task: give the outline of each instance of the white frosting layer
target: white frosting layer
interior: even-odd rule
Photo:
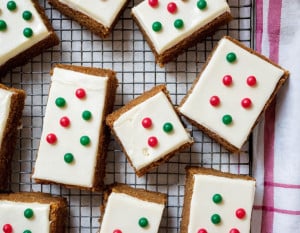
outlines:
[[[9,11],[6,6],[8,1],[0,1],[0,6],[1,12],[0,19],[5,21],[7,25],[7,29],[4,31],[0,31],[0,42],[1,46],[0,53],[0,65],[4,64],[5,62],[31,47],[40,41],[46,38],[50,33],[44,24],[43,21],[30,0],[13,0],[16,2],[17,6],[16,10],[12,11]],[[28,27],[33,30],[33,37],[28,38],[23,35],[23,30]],[[22,15],[25,10],[31,11],[32,15],[32,19],[28,21],[23,19]]]
[[[136,106],[121,115],[114,123],[113,128],[127,153],[134,167],[139,170],[182,146],[182,145],[192,141],[192,139],[181,123],[171,104],[163,92],[159,92],[159,93]],[[141,125],[142,120],[147,117],[151,118],[153,126],[147,130]],[[158,137],[158,144],[155,148],[148,146],[148,138],[152,136]],[[167,122],[172,123],[174,129],[172,133],[165,133],[163,130],[163,125]]]
[[[176,3],[177,7],[177,13],[171,14],[167,9],[167,5],[170,1],[160,0],[158,6],[153,8],[148,4],[148,0],[145,0],[133,8],[132,12],[137,19],[152,42],[158,54],[160,54],[172,47],[182,40],[190,36],[194,32],[205,26],[219,16],[226,12],[231,12],[226,0],[207,0],[207,7],[204,11],[197,8],[197,0],[190,0],[186,1],[178,0],[173,0],[172,2]],[[161,22],[162,26],[162,30],[158,32],[152,31],[152,24],[157,21]],[[184,27],[180,29],[176,29],[173,25],[176,19],[182,19],[184,22]]]
[[[184,115],[202,125],[226,140],[237,148],[241,148],[245,141],[246,141],[251,129],[277,84],[284,72],[283,70],[278,68],[246,50],[227,39],[223,38],[220,42],[209,63],[205,68],[201,75],[192,92],[184,103],[179,109]],[[220,106],[214,107],[210,104],[209,99],[215,95],[219,96],[221,102]],[[222,82],[223,76],[228,74],[232,76],[233,82],[231,86],[227,87]],[[226,55],[231,52],[235,52],[238,60],[234,63],[230,63],[226,61]],[[245,109],[241,105],[241,100],[244,98],[250,98],[252,102],[252,108]],[[253,87],[248,86],[246,80],[251,75],[255,76],[257,81],[257,85]],[[232,124],[228,125],[223,124],[222,117],[226,114],[230,114],[233,119]]]
[[[110,194],[102,221],[100,233],[107,233],[114,232],[114,230],[118,229],[125,233],[128,232],[138,232],[157,233],[158,231],[164,208],[164,205],[147,201],[144,201],[126,194],[122,193],[114,193],[114,192]],[[140,218],[146,217],[150,225],[146,228],[141,228],[138,223]]]
[[[71,8],[84,14],[92,18],[98,22],[109,28],[112,24],[116,18],[118,14],[126,2],[126,0],[59,0],[60,2],[65,4]]]
[[[103,119],[103,112],[108,78],[90,75],[60,68],[55,68],[52,78],[52,82],[50,91],[44,120],[44,124],[36,164],[34,171],[33,178],[53,181],[59,183],[87,187],[92,187],[97,157],[98,145],[100,130]],[[83,88],[86,92],[86,99],[78,99],[75,95],[75,91],[79,88]],[[54,133],[57,137],[57,144],[49,144],[46,140],[46,136],[50,133]],[[55,99],[62,96],[66,101],[66,106],[62,108],[55,106]],[[66,128],[60,125],[60,117],[67,116],[70,120],[70,126]],[[92,140],[88,146],[84,146],[80,144],[80,137],[86,135]],[[64,162],[64,155],[71,152],[74,156],[74,162],[70,164]],[[89,110],[92,114],[92,118],[87,121],[82,119],[82,111]]]
[[[6,224],[11,224],[14,233],[23,232],[26,230],[30,230],[31,232],[48,233],[50,232],[50,222],[49,218],[50,210],[50,204],[30,203],[19,202],[5,201],[0,201],[0,230]],[[34,214],[32,218],[28,219],[24,217],[24,212],[27,208],[31,208],[33,210]]]
[[[0,90],[0,149],[2,143],[5,129],[7,125],[7,121],[9,114],[10,110],[11,98],[13,94],[13,93],[7,90],[1,89]]]
[[[251,215],[255,192],[255,181],[239,179],[235,179],[209,175],[202,175],[194,175],[194,184],[190,210],[190,219],[188,227],[188,233],[196,233],[199,229],[204,228],[208,232],[229,233],[232,228],[237,228],[242,233],[246,233],[250,232],[250,223]],[[235,214],[236,210],[242,208],[246,211],[246,216],[242,219],[237,218]],[[221,218],[221,223],[217,224],[213,224],[210,217],[214,214],[219,214]],[[216,194],[220,194],[223,198],[222,203],[216,204],[212,201],[212,197]]]

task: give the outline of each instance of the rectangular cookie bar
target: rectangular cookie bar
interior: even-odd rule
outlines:
[[[39,183],[57,183],[68,187],[72,187],[94,191],[101,190],[104,182],[107,148],[109,140],[109,131],[105,124],[105,118],[107,114],[111,112],[114,104],[116,89],[118,84],[115,72],[102,69],[58,64],[51,71],[52,80],[45,115],[43,129],[35,166],[32,177]]]
[[[0,0],[0,39],[1,43],[0,56],[0,77],[5,75],[10,69],[24,64],[28,62],[28,60],[39,54],[43,51],[59,43],[59,40],[54,31],[47,17],[43,8],[39,4],[37,0]]]
[[[48,0],[49,3],[65,15],[73,19],[83,26],[87,28],[100,37],[105,38],[110,34],[118,20],[121,14],[128,4],[129,0],[88,0],[90,1],[82,0]]]
[[[14,88],[10,88],[0,83],[0,191],[3,191],[7,189],[9,179],[11,171],[11,162],[14,151],[16,144],[18,129],[21,125],[22,112],[24,107],[26,94],[24,90]]]
[[[208,233],[212,232],[225,233],[250,233],[250,224],[255,192],[255,179],[249,176],[226,173],[211,169],[195,167],[187,167],[184,202],[182,216],[181,228],[180,233]]]
[[[240,42],[227,36],[220,40],[203,67],[200,73],[188,93],[179,105],[179,110],[191,123],[232,152],[240,152],[250,133],[259,120],[259,119],[271,102],[280,88],[285,82],[289,76],[289,72],[253,50],[245,46]]]
[[[188,48],[212,34],[216,31],[218,27],[227,23],[232,19],[229,7],[226,0],[191,0],[187,1],[179,0],[170,1],[154,0],[144,0],[132,9],[132,16],[145,38],[155,56],[156,62],[162,67],[166,63],[172,60],[175,60],[178,55],[182,53]]]
[[[34,232],[45,233],[65,233],[65,224],[67,221],[67,202],[65,198],[43,193],[21,192],[20,193],[0,194],[0,228],[5,233],[15,233],[19,232],[28,233]]]
[[[117,140],[120,144],[130,163],[138,176],[141,176],[169,159],[177,152],[191,146],[193,140],[182,124],[172,104],[165,85],[160,85],[153,88],[114,112],[107,117],[106,122],[111,129]]]
[[[105,233],[112,232],[116,233],[129,232],[138,232],[157,233],[158,231],[161,220],[166,203],[167,195],[158,192],[148,191],[142,189],[138,189],[122,184],[114,184],[104,195],[103,204],[101,208],[102,215],[100,233]]]

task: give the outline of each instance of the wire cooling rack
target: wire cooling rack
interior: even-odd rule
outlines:
[[[158,84],[165,83],[170,92],[173,103],[177,106],[189,89],[192,83],[215,44],[224,35],[229,35],[240,40],[248,46],[252,47],[253,43],[254,0],[228,0],[235,20],[222,27],[211,37],[191,48],[179,57],[176,62],[172,62],[161,68],[155,65],[153,54],[130,16],[130,9],[141,0],[132,0],[123,14],[111,36],[107,39],[103,40],[50,7],[45,0],[39,0],[40,4],[44,7],[61,41],[60,45],[53,48],[34,58],[26,65],[13,70],[0,81],[7,85],[26,90],[27,96],[23,117],[23,127],[20,131],[17,146],[12,165],[13,170],[10,184],[12,191],[39,191],[65,196],[69,201],[69,214],[66,232],[73,233],[97,232],[99,228],[100,207],[102,197],[102,193],[93,193],[85,191],[65,189],[57,185],[45,185],[35,184],[31,177],[31,172],[35,162],[40,137],[50,81],[49,71],[54,63],[62,63],[114,69],[118,74],[119,84],[115,105],[116,109]],[[198,165],[241,174],[251,174],[251,141],[244,146],[244,152],[239,156],[230,154],[219,145],[186,122],[186,126],[190,130],[195,142],[191,148],[175,156],[169,161],[141,178],[137,178],[117,143],[112,138],[110,144],[107,165],[106,183],[120,182],[136,187],[168,194],[168,203],[163,216],[159,233],[179,233],[184,191],[185,169],[186,165]]]

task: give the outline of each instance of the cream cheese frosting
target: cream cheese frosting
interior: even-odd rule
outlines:
[[[145,201],[123,193],[118,193],[112,192],[109,197],[107,203],[101,226],[100,233],[114,232],[115,230],[119,230],[124,233],[129,232],[138,232],[157,233],[158,231],[164,208],[164,204],[160,204],[148,201]],[[139,220],[142,218],[146,218],[148,221],[148,225],[145,229],[139,226]]]
[[[77,11],[78,11],[92,18],[98,22],[109,28],[112,24],[116,18],[126,2],[126,0],[60,0],[58,1],[62,3]]]
[[[192,139],[181,123],[171,103],[163,92],[160,92],[139,104],[121,115],[113,124],[113,128],[117,136],[121,142],[136,170],[141,169],[165,156],[169,153],[178,149],[183,145],[187,143],[191,143]],[[158,141],[157,146],[152,147],[148,145],[148,139],[151,137],[155,137]],[[164,123],[171,123],[173,127],[172,132],[166,133],[163,129]],[[144,118],[149,118],[152,122],[152,126],[148,128],[143,127],[142,122]]]
[[[12,227],[13,232],[25,232],[25,230],[30,230],[31,232],[48,233],[50,232],[50,222],[49,218],[50,212],[50,205],[48,204],[32,203],[20,202],[4,201],[0,201],[0,229],[3,229],[4,226],[8,224]],[[24,211],[29,208],[33,211],[33,216],[30,218],[25,218]]]
[[[9,10],[7,7],[7,1],[2,0],[0,3],[1,14],[0,15],[0,20],[4,20],[7,26],[5,30],[0,31],[0,44],[2,45],[0,51],[0,65],[1,65],[22,52],[30,48],[34,45],[46,38],[50,33],[44,23],[42,19],[35,8],[33,4],[30,0],[14,0],[17,6],[15,10]],[[33,34],[29,39],[23,35],[23,29],[28,28],[32,29]],[[32,16],[30,20],[24,20],[22,16],[24,11],[27,11],[31,12]]]
[[[197,7],[198,0],[189,0],[185,1],[179,0],[174,0],[171,2],[176,3],[177,9],[174,13],[170,13],[167,9],[167,5],[172,1],[160,0],[157,6],[153,7],[149,5],[148,0],[143,1],[132,9],[133,14],[139,22],[154,46],[158,54],[160,54],[172,47],[184,39],[188,37],[193,33],[206,25],[221,15],[226,12],[231,12],[226,0],[206,0],[207,6],[205,9],[201,10]],[[152,29],[153,22],[160,22],[162,25],[162,29],[158,33]],[[174,25],[174,22],[178,19],[183,20],[184,26],[178,30]]]
[[[207,232],[229,233],[233,229],[240,230],[236,232],[246,233],[250,231],[250,223],[255,191],[255,181],[233,178],[229,178],[210,175],[196,174],[194,177],[194,183],[193,192],[191,200],[189,221],[187,233],[197,233],[200,229],[204,229]],[[215,214],[219,215],[221,220],[219,224],[214,224],[211,219]],[[222,200],[218,203],[213,201],[215,195],[219,195]]]
[[[9,115],[11,104],[11,100],[13,93],[10,91],[2,89],[0,89],[0,148],[3,140],[4,140],[3,136],[7,125],[7,120]]]
[[[108,77],[100,77],[55,67],[53,73],[51,86],[44,121],[43,129],[34,172],[32,177],[36,179],[41,179],[69,185],[73,185],[85,187],[92,187],[98,151],[100,131],[102,125],[104,105],[107,88]],[[73,155],[74,160],[68,163],[63,160],[66,154]],[[88,120],[83,118],[82,115],[85,110],[89,112],[92,117]],[[65,100],[65,106],[57,106],[56,102],[58,98]],[[56,140],[48,142],[49,135],[55,135]],[[77,96],[78,90],[81,90]],[[81,95],[85,92],[85,96]],[[80,140],[85,137],[83,141]]]
[[[179,107],[179,111],[185,116],[210,130],[226,140],[237,148],[241,148],[245,142],[254,124],[274,90],[278,82],[284,73],[284,71],[234,43],[227,38],[223,38],[219,43],[209,62],[201,74],[199,79],[183,104]],[[222,117],[229,114],[232,118],[232,123],[227,125],[222,122]],[[226,56],[230,53],[236,54],[236,61],[231,63],[226,60]],[[212,96],[217,96],[220,102],[218,106],[214,106],[209,102]],[[229,74],[232,79],[232,83],[226,86],[223,82],[223,77]],[[241,103],[245,98],[250,99],[251,103],[249,107],[243,107]],[[247,80],[251,76],[255,78],[256,82],[254,86],[249,85]]]

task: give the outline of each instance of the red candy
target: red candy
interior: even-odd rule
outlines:
[[[12,233],[13,231],[13,229],[11,225],[10,224],[6,224],[2,226],[4,227],[2,229],[4,233]]]
[[[142,122],[142,126],[145,128],[150,128],[152,126],[152,122],[151,118],[147,117],[143,119]]]
[[[207,233],[207,230],[203,228],[199,229],[197,233]]]
[[[251,107],[252,103],[251,99],[247,98],[243,98],[245,99],[242,99],[241,103],[242,107],[247,108]]]
[[[246,216],[246,211],[242,208],[238,208],[240,209],[237,209],[235,213],[237,218],[242,219]]]
[[[152,136],[153,137],[149,137],[148,140],[148,144],[150,147],[154,147],[157,146],[158,142],[158,139],[156,137]]]
[[[226,86],[230,86],[232,83],[232,76],[230,75],[225,75],[223,78],[223,84]]]
[[[60,120],[60,125],[63,127],[68,127],[70,125],[70,121],[68,117],[62,117]]]
[[[85,98],[86,94],[85,90],[82,88],[80,88],[76,90],[75,94],[77,98],[81,99]]]
[[[46,139],[49,144],[53,144],[56,143],[57,139],[56,135],[52,133],[51,133],[47,135],[46,138]]]
[[[152,7],[156,7],[158,4],[158,0],[148,0],[148,4]]]
[[[231,233],[240,233],[240,231],[238,230],[239,229],[233,228],[228,232]]]
[[[257,81],[255,76],[249,76],[247,79],[247,84],[251,87],[255,86],[257,82]]]
[[[213,106],[218,106],[220,104],[220,100],[218,96],[212,96],[210,99],[210,104]]]
[[[173,14],[177,11],[177,7],[176,3],[172,2],[170,2],[169,4],[168,2],[167,9],[171,14]]]
[[[122,231],[118,229],[117,229],[112,232],[114,233],[122,233]]]

